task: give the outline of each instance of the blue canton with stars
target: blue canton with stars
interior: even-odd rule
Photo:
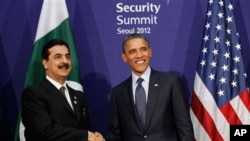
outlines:
[[[204,36],[202,45],[201,54],[199,60],[198,68],[198,72],[203,82],[207,87],[210,92],[214,98],[218,106],[219,107],[227,103],[245,89],[246,89],[246,74],[244,71],[244,66],[241,53],[241,45],[239,42],[239,35],[237,31],[236,26],[235,19],[233,13],[233,6],[230,1],[218,0],[209,0],[209,7],[207,15],[207,20],[205,26]]]

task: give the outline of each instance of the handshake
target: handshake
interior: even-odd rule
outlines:
[[[105,140],[101,134],[102,133],[96,132],[92,132],[88,131],[88,141],[105,141]]]

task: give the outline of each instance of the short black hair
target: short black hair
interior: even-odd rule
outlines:
[[[65,45],[68,49],[70,51],[68,44],[63,40],[59,39],[52,39],[48,41],[44,46],[42,52],[42,59],[48,60],[48,58],[50,54],[49,49],[56,45]]]
[[[144,36],[144,35],[136,33],[131,33],[133,34],[130,34],[123,40],[122,45],[122,51],[124,54],[125,50],[125,46],[126,42],[132,39],[142,38],[143,39],[147,42],[149,48],[150,46],[148,39]]]

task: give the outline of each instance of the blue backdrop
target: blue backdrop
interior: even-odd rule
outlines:
[[[121,60],[121,43],[124,37],[130,32],[141,32],[147,36],[151,43],[153,54],[151,65],[154,69],[174,72],[180,75],[186,87],[187,96],[189,97],[192,92],[194,77],[202,41],[208,2],[207,0],[111,0],[66,0],[69,12],[70,20],[72,28],[80,65],[82,84],[87,95],[90,108],[92,128],[105,134],[108,128],[110,89],[130,75],[129,67]],[[0,0],[0,85],[0,140],[6,141],[13,140],[20,103],[21,93],[24,86],[25,76],[31,55],[39,17],[42,4],[42,0]],[[250,0],[233,0],[235,16],[240,37],[245,65],[248,76],[250,75],[250,18],[249,14]]]

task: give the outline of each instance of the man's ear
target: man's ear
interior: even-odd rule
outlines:
[[[121,59],[122,58],[124,62],[127,62],[127,58],[125,54],[123,52],[121,55]]]
[[[48,68],[47,62],[49,62],[47,60],[43,59],[42,62],[43,66],[45,70]]]
[[[152,56],[152,48],[150,46],[149,51],[149,55],[151,59]]]

